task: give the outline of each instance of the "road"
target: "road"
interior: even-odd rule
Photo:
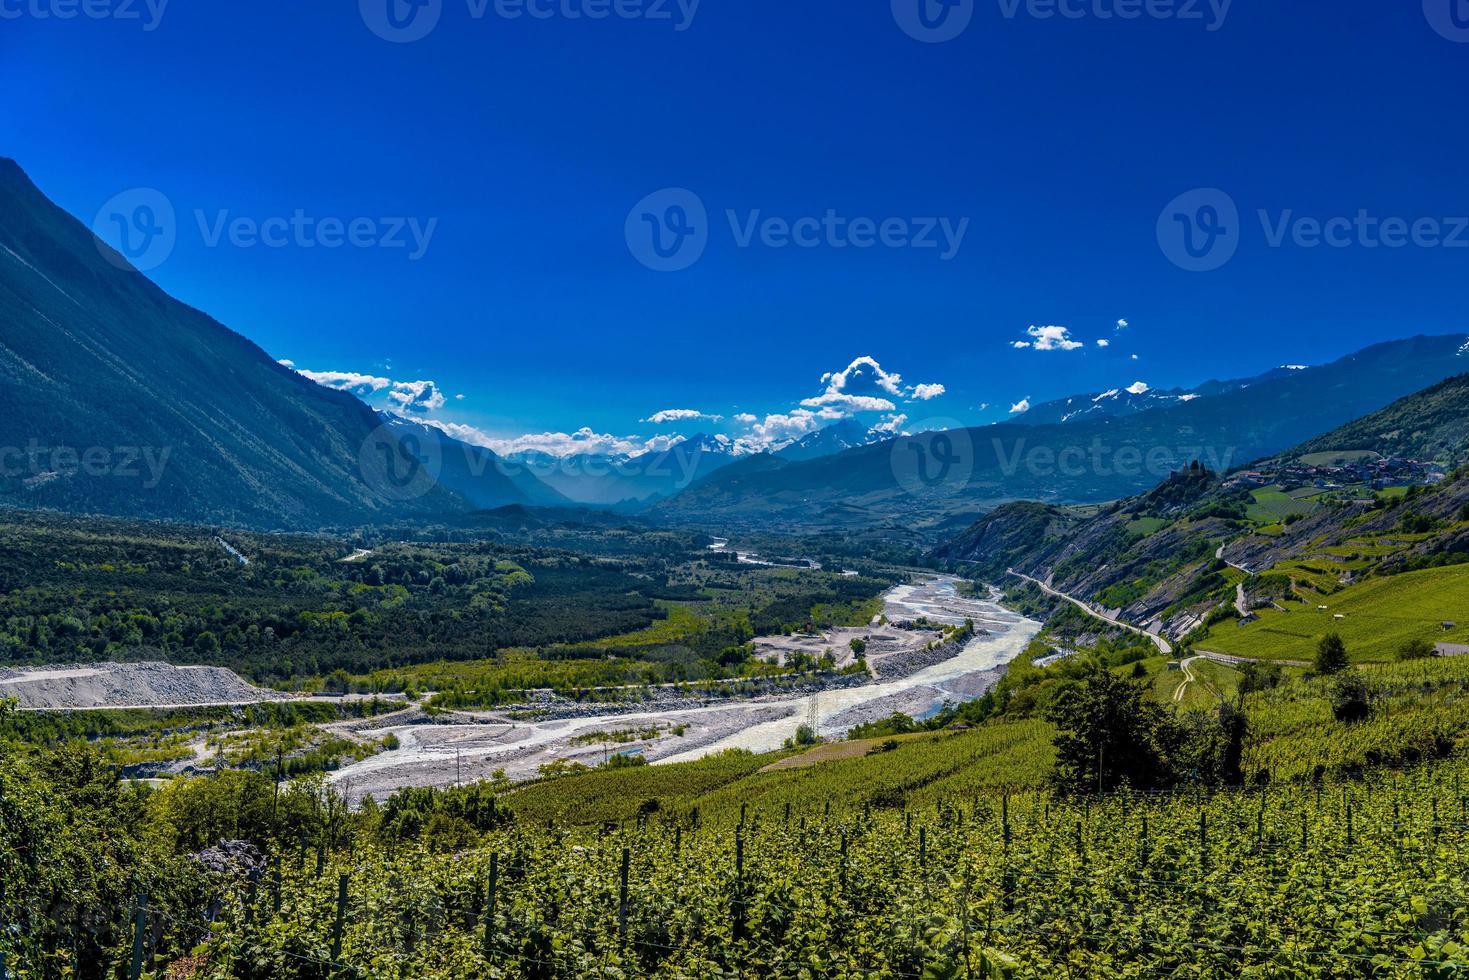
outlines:
[[[1032,577],[1008,568],[1007,573],[1036,585],[1045,592],[1072,604],[1098,619],[1151,640],[1162,654],[1170,655],[1174,652],[1170,642],[1160,635],[1112,617],[1098,610],[1085,601],[1059,591]]]

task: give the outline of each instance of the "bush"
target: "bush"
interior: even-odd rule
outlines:
[[[1338,678],[1333,687],[1331,698],[1333,714],[1337,721],[1345,723],[1354,723],[1367,720],[1372,714],[1372,692],[1366,680],[1358,674]]]
[[[1252,663],[1241,664],[1239,668],[1242,678],[1239,687],[1239,693],[1245,694],[1273,689],[1280,685],[1282,678],[1282,669],[1279,664],[1269,663]]]
[[[1436,656],[1436,647],[1426,640],[1420,638],[1408,641],[1400,648],[1397,659],[1405,661],[1430,658]]]

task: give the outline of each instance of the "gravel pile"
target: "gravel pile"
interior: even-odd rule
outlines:
[[[283,694],[254,687],[229,670],[216,667],[182,667],[156,662],[123,664],[111,663],[34,668],[0,668],[0,698],[15,698],[22,709],[64,710],[69,709],[178,707],[224,704],[245,704],[285,698]]]

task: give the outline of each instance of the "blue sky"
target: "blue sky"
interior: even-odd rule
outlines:
[[[1018,403],[1142,382],[1163,387],[1330,359],[1380,339],[1463,330],[1469,233],[1453,219],[1469,214],[1469,128],[1462,125],[1469,36],[1439,3],[1059,0],[1071,16],[1044,16],[1058,0],[961,0],[943,23],[937,0],[682,0],[440,0],[435,27],[418,41],[390,43],[385,0],[227,3],[91,0],[103,16],[57,17],[79,0],[0,0],[0,153],[15,157],[52,198],[87,222],[140,187],[159,190],[175,213],[172,249],[149,274],[167,289],[304,369],[434,386],[397,389],[421,414],[502,440],[540,432],[649,436],[710,429],[741,437],[792,431],[882,400],[893,407],[861,418],[994,422]],[[697,232],[672,260],[659,259],[644,235],[675,233],[680,215]],[[298,215],[309,231],[279,231],[280,248],[258,243],[250,227]],[[323,246],[329,221],[359,222],[360,245]],[[722,416],[712,420],[642,421],[671,408]],[[858,364],[845,389],[824,378],[867,355],[882,367]],[[1331,222],[1336,244],[1317,243],[1310,221]],[[850,244],[866,218],[870,248]],[[370,381],[378,405],[395,390]]]

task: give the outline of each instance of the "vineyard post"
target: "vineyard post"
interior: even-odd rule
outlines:
[[[676,861],[679,860],[681,853],[681,844],[682,830],[681,826],[675,826],[674,849],[674,857]]]
[[[904,812],[905,821],[904,826],[904,836],[906,837],[910,835],[911,831],[911,813],[905,809]]]
[[[742,802],[740,808],[739,827],[744,828],[746,821],[746,814],[747,804]]]
[[[257,901],[260,870],[256,868],[251,870],[248,877],[248,887],[244,912],[245,924],[247,928],[252,923]]]
[[[334,964],[340,959],[347,906],[349,876],[343,872],[339,878],[336,914],[333,931],[331,958]]]
[[[621,855],[618,920],[619,924],[619,940],[625,945],[627,936],[628,898],[628,888],[630,864],[630,848],[624,847]]]
[[[825,818],[829,819],[831,811],[831,802],[829,797],[825,802],[824,815]]]
[[[322,841],[317,844],[316,869],[315,874],[317,878],[320,878],[324,872],[325,866],[325,843]]]
[[[277,915],[280,913],[282,904],[282,879],[281,858],[278,852],[273,859],[272,890],[272,912]]]
[[[483,948],[486,958],[490,958],[493,948],[498,879],[498,853],[492,853],[490,859],[490,865],[483,933]]]
[[[1011,842],[1011,834],[1010,825],[1008,817],[1008,794],[1002,797],[1002,833],[1003,841],[1007,852]]]
[[[299,847],[297,865],[297,871],[300,872],[304,871],[307,849],[307,842],[305,834],[299,834],[298,839]]]
[[[958,897],[960,905],[961,920],[964,939],[964,948],[965,970],[966,977],[972,980],[973,974],[970,959],[970,927],[968,903],[969,884],[967,874],[962,882]]]
[[[920,826],[919,833],[919,847],[918,858],[920,871],[926,870],[926,828]]]
[[[787,801],[784,807],[783,828],[788,828],[791,814],[791,803]]]
[[[1304,810],[1301,815],[1301,848],[1302,852],[1306,851],[1308,847],[1308,819]]]
[[[743,873],[744,869],[744,843],[741,829],[737,827],[735,842],[736,871],[735,894],[733,905],[733,935],[735,940],[740,940],[744,938],[745,909],[745,894]]]
[[[142,972],[144,952],[145,931],[149,900],[147,894],[139,894],[135,900],[134,913],[134,933],[131,959],[128,977],[132,980],[139,980]]]

